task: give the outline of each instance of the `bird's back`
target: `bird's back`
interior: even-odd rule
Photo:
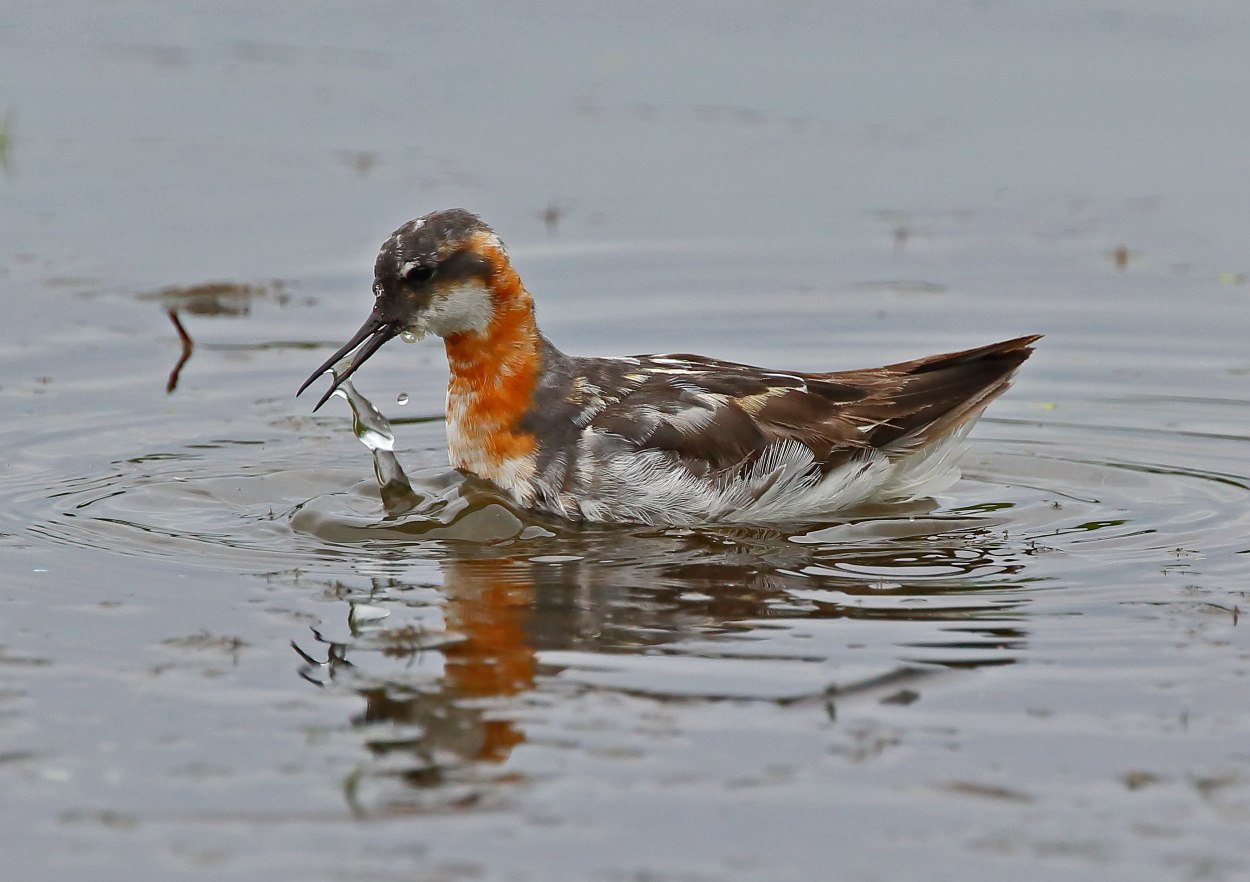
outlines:
[[[957,457],[968,428],[989,402],[1004,391],[1038,337],[1029,336],[954,353],[932,356],[878,368],[827,373],[786,372],[686,355],[641,356],[615,359],[568,357],[544,341],[540,381],[522,425],[538,439],[532,488],[535,505],[562,516],[594,521],[625,520],[664,523],[719,521],[762,523],[809,520],[865,502],[915,499],[942,490],[958,479]]]

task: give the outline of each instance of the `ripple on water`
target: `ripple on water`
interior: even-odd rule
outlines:
[[[437,566],[443,589],[414,606],[408,588],[393,596],[408,612],[367,624],[357,618],[343,633],[318,632],[327,659],[353,659],[337,676],[388,692],[388,677],[443,691],[441,666],[411,665],[415,653],[455,645],[462,661],[488,652],[495,605],[540,610],[523,628],[520,668],[571,686],[642,694],[789,701],[828,694],[905,669],[1010,664],[1025,650],[1034,593],[1072,587],[1113,569],[1120,580],[1176,562],[1176,550],[1240,542],[1250,529],[1247,483],[1231,469],[1203,471],[1181,455],[1196,442],[1191,435],[1136,433],[1133,459],[1091,459],[1105,432],[988,421],[990,429],[1011,426],[1008,440],[974,443],[950,506],[931,501],[854,512],[835,522],[786,530],[740,527],[575,526],[521,512],[489,485],[443,468],[421,468],[410,481],[394,452],[395,432],[370,402],[345,383],[355,434],[374,456],[374,478],[334,462],[337,448],[315,441],[342,420],[288,423],[275,443],[226,439],[141,454],[81,476],[23,473],[15,511],[32,534],[61,543],[135,556],[195,559],[201,564],[250,573],[297,569],[339,574],[389,573],[401,579],[414,560]],[[404,428],[436,449],[441,445],[441,424],[419,423]],[[384,583],[375,581],[374,592],[357,602],[390,604]],[[851,655],[812,664],[832,646],[856,647]],[[1239,456],[1243,440],[1204,438],[1203,444],[1231,446]]]
[[[395,435],[372,405],[345,383],[354,411],[356,433],[375,457],[375,480],[362,480],[361,469],[313,462],[304,446],[220,441],[210,450],[158,451],[115,462],[93,473],[69,476],[29,469],[6,476],[16,490],[10,517],[24,519],[26,530],[55,541],[133,555],[169,556],[196,550],[209,564],[262,567],[293,559],[339,560],[344,549],[401,548],[410,556],[445,555],[445,541],[467,543],[461,551],[522,545],[533,555],[575,555],[613,570],[629,560],[648,571],[667,571],[666,583],[714,591],[735,580],[734,564],[711,586],[677,566],[682,545],[696,541],[737,554],[739,580],[761,571],[779,580],[841,591],[861,584],[881,596],[900,589],[916,594],[1040,585],[1064,572],[1064,562],[1092,543],[1099,546],[1098,566],[1131,564],[1150,552],[1236,541],[1250,531],[1248,480],[1233,471],[1168,464],[1195,442],[1163,431],[1136,439],[1135,460],[1090,460],[1086,450],[1096,448],[1101,429],[1055,442],[1053,427],[1030,439],[1014,424],[1011,442],[973,444],[951,508],[930,502],[853,512],[837,522],[786,531],[712,527],[696,530],[631,527],[574,527],[520,511],[490,486],[446,469],[425,468],[410,482],[392,451]],[[1245,445],[1242,439],[1206,439],[1207,444],[1235,445],[1234,459]],[[302,465],[265,456],[274,451],[300,457]],[[65,440],[61,443],[84,443],[83,435]]]
[[[356,695],[364,707],[347,725],[368,746],[349,785],[348,799],[361,815],[449,807],[468,793],[498,793],[485,787],[515,745],[534,737],[523,720],[569,698],[619,715],[621,702],[734,703],[844,713],[858,701],[903,705],[959,670],[1013,665],[1029,655],[1045,598],[1094,586],[1107,605],[1133,601],[1143,577],[1202,553],[1213,571],[1250,536],[1250,493],[1238,467],[1245,439],[1135,430],[1128,444],[1104,427],[987,420],[965,461],[965,477],[945,500],[852,512],[833,522],[784,530],[743,527],[580,526],[558,523],[518,510],[490,486],[442,467],[442,425],[418,420],[401,427],[408,450],[354,389],[344,386],[359,438],[374,456],[343,463],[343,416],[295,420],[280,416],[248,437],[172,442],[155,425],[147,449],[68,476],[42,460],[5,474],[13,532],[113,554],[181,560],[238,573],[297,572],[331,600],[324,618],[294,635],[293,663],[307,680]],[[59,424],[47,444],[82,449],[96,430],[123,431],[113,416],[94,426],[80,415],[71,430]],[[399,460],[418,464],[406,476]]]

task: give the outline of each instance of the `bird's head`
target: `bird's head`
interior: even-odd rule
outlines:
[[[387,341],[404,332],[419,338],[429,333],[444,337],[485,332],[492,320],[501,291],[521,290],[504,248],[495,233],[475,215],[461,208],[434,212],[405,223],[384,242],[375,261],[373,292],[375,300],[372,313],[356,333],[308,377],[297,395],[339,360],[359,347],[353,359],[314,408],[319,408],[336,389]]]

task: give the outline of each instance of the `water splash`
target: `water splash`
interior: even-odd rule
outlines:
[[[388,516],[395,517],[413,510],[422,502],[422,497],[414,491],[409,480],[394,453],[395,435],[390,423],[371,401],[356,390],[349,380],[342,384],[335,393],[346,400],[352,412],[354,434],[371,452],[383,504]]]

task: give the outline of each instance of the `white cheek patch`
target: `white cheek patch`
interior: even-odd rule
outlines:
[[[493,312],[490,291],[479,282],[465,282],[458,285],[440,290],[410,329],[415,334],[431,333],[443,337],[459,333],[472,332],[483,333],[489,325]]]

